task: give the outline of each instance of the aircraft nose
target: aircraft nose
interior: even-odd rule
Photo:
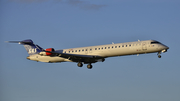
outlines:
[[[162,44],[161,47],[164,49],[168,50],[170,48],[167,46]]]
[[[167,46],[163,45],[163,49],[162,52],[168,52],[166,51],[170,48]]]
[[[165,46],[165,49],[169,49],[169,47],[167,46]]]
[[[30,57],[28,55],[27,59],[30,60]]]

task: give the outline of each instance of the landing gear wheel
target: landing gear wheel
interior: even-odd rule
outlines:
[[[161,58],[161,55],[158,55],[158,58]]]
[[[161,54],[160,56],[161,52],[158,52],[158,58],[161,58]]]
[[[87,67],[88,69],[92,69],[92,65],[90,64],[88,64]]]
[[[83,65],[80,61],[77,65],[78,67],[82,67]]]

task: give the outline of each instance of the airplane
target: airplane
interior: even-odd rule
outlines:
[[[8,41],[6,42],[13,43],[18,43],[24,45],[24,46],[27,51],[29,55],[26,59],[31,60],[39,62],[55,63],[68,62],[76,62],[78,67],[82,67],[84,63],[85,64],[89,64],[87,66],[88,69],[92,69],[92,63],[100,62],[104,62],[105,60],[105,58],[119,56],[132,55],[136,55],[150,53],[155,53],[157,52],[158,57],[161,58],[161,55],[159,54],[166,52],[169,48],[169,47],[157,41],[153,40],[149,40],[141,41],[139,40],[135,42],[117,43],[118,44],[111,43],[113,44],[102,45],[85,47],[75,48],[64,49],[56,50],[54,48],[50,48],[44,49],[37,45],[33,43],[34,42],[30,39],[26,39],[28,40],[18,41]]]

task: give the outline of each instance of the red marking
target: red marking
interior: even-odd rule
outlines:
[[[53,52],[55,50],[53,48],[49,48],[45,50],[48,51]],[[52,54],[53,53],[46,52],[47,57],[48,56],[51,56]]]

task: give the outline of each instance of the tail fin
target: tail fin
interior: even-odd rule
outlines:
[[[24,45],[25,48],[29,55],[32,55],[37,54],[44,50],[44,49],[37,45],[35,45],[31,39],[26,39],[28,40],[18,41],[9,41],[7,42],[14,43],[18,43]]]

